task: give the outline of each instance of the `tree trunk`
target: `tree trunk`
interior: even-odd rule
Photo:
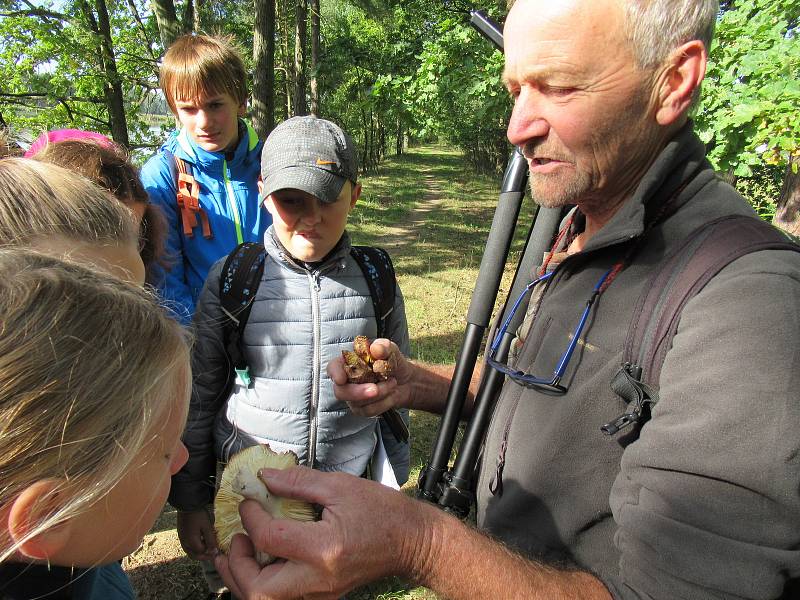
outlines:
[[[311,70],[310,89],[311,113],[316,116],[320,115],[319,93],[318,86],[318,76],[320,52],[320,0],[311,0],[311,23],[312,29],[311,52]]]
[[[124,105],[124,98],[121,80],[116,65],[113,43],[111,36],[109,17],[105,0],[95,0],[96,17],[86,0],[81,0],[78,4],[86,19],[89,29],[94,35],[99,51],[99,67],[103,75],[104,102],[109,118],[109,126],[112,138],[116,142],[126,147],[129,145],[128,133]]]
[[[777,208],[775,216],[773,220],[773,224],[787,232],[796,236],[800,236],[800,155],[796,155],[791,157],[786,170],[780,196],[777,204]]]
[[[156,18],[157,25],[163,48],[166,50],[181,34],[181,28],[177,18],[174,2],[173,0],[152,0],[152,4],[153,12]]]
[[[290,33],[288,0],[277,0],[277,4],[280,18],[279,21],[281,30],[277,38],[282,40],[281,62],[283,69],[284,76],[283,81],[283,94],[285,102],[283,104],[283,121],[292,115],[292,96],[294,88],[294,62],[290,52]]]
[[[193,31],[198,32],[198,33],[202,31],[202,23],[201,12],[203,0],[192,0],[193,10]]]
[[[252,123],[260,139],[265,139],[274,127],[275,97],[274,91],[275,85],[274,65],[275,43],[275,0],[256,0],[255,4],[253,50],[254,69],[253,74]]]
[[[295,42],[294,65],[295,74],[294,97],[294,106],[293,115],[307,115],[306,92],[306,55],[307,27],[307,0],[296,0],[295,7]]]

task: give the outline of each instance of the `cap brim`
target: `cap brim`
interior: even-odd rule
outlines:
[[[323,202],[332,203],[336,201],[344,185],[345,178],[323,169],[303,166],[291,166],[278,170],[265,177],[263,181],[262,192],[263,198],[277,191],[284,189],[297,189],[310,194]]]

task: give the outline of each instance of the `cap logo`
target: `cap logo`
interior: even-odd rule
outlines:
[[[318,165],[331,165],[336,164],[336,161],[331,161],[323,160],[319,158],[317,158],[316,163]]]

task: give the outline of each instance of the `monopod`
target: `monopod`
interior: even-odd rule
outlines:
[[[484,369],[468,422],[452,469],[447,468],[484,333],[489,324],[515,230],[528,179],[528,164],[518,148],[512,152],[507,166],[467,315],[464,339],[456,360],[456,366],[430,459],[419,476],[417,497],[437,504],[461,518],[467,517],[474,502],[474,475],[494,404],[503,382],[503,374],[490,369]],[[550,246],[561,218],[561,210],[540,208],[528,233],[524,249],[517,265],[511,288],[502,311],[504,321],[515,299],[530,281],[532,270],[539,264],[544,253]],[[499,26],[482,11],[472,11],[470,23],[499,49],[503,51],[503,37]],[[505,360],[516,330],[520,324],[525,311],[519,310],[510,324],[497,352],[497,360]]]

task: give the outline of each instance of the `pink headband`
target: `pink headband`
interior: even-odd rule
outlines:
[[[112,147],[114,143],[106,136],[96,132],[73,129],[60,129],[46,132],[41,135],[37,139],[24,154],[24,158],[30,158],[46,147],[48,143],[56,143],[64,141],[81,140],[92,140],[103,146]]]

